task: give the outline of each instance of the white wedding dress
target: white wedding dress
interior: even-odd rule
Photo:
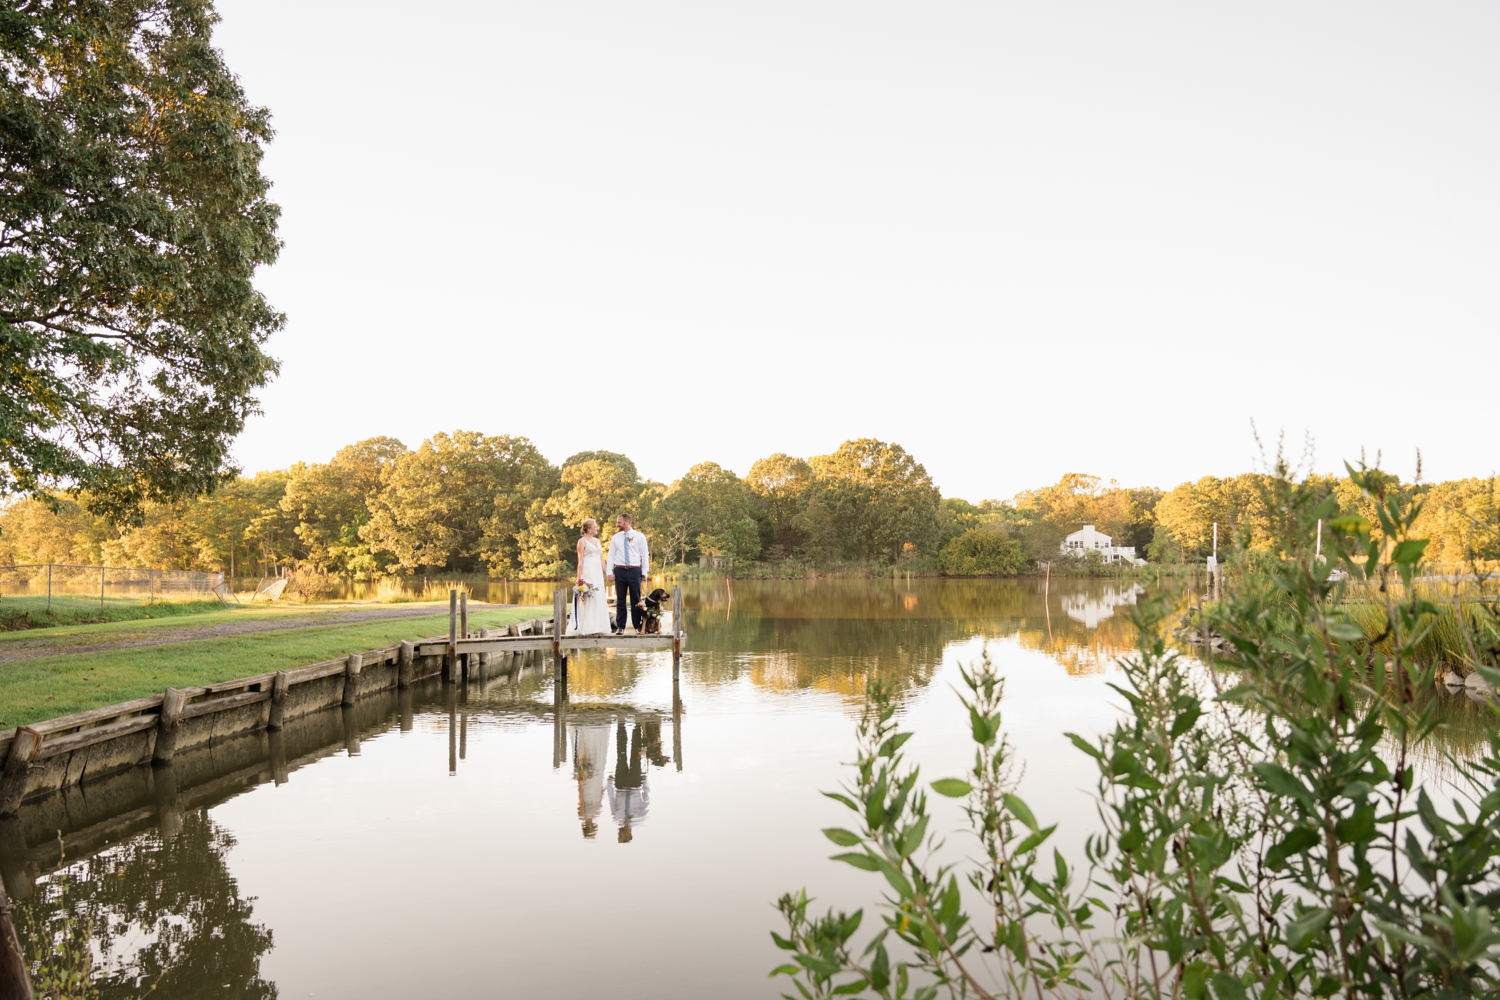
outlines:
[[[586,599],[580,595],[569,606],[570,624],[568,634],[605,634],[610,632],[610,622],[601,556],[601,545],[597,537],[589,537],[584,540],[584,554],[578,577],[597,588],[594,594]]]

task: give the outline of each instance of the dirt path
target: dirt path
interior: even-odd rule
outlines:
[[[194,626],[159,628],[133,633],[118,633],[107,641],[91,642],[87,636],[70,636],[0,644],[0,664],[52,656],[77,654],[127,648],[174,644],[198,640],[283,630],[445,614],[447,609],[441,606],[387,607],[351,611]],[[470,610],[494,610],[515,606],[509,605],[470,603]]]

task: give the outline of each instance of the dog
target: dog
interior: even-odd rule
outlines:
[[[657,588],[645,596],[637,607],[640,612],[643,624],[641,630],[643,634],[661,634],[661,618],[671,597],[664,589]]]

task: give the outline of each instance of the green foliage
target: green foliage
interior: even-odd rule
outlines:
[[[816,478],[806,494],[807,502],[800,520],[810,550],[824,560],[834,557],[859,560],[882,559],[899,560],[905,552],[928,550],[938,538],[942,527],[941,495],[925,468],[900,446],[868,438],[844,442],[833,454],[815,457],[808,462]]]
[[[211,42],[216,16],[208,0],[86,0],[82,2],[10,4],[0,19],[0,220],[0,492],[46,496],[56,489],[83,489],[90,509],[120,520],[134,518],[143,503],[193,495],[222,481],[230,443],[256,405],[254,394],[277,370],[261,345],[284,321],[252,286],[253,271],[277,258],[277,208],[265,198],[270,184],[260,173],[261,147],[272,135],[266,111],[251,106]]]
[[[389,562],[371,551],[358,532],[370,518],[370,502],[379,494],[387,476],[408,450],[402,442],[388,437],[375,437],[340,449],[326,465],[303,466],[295,469],[278,506],[295,521],[294,533],[301,544],[301,556],[322,570],[346,573],[366,573],[384,569]]]
[[[1082,873],[1045,845],[1053,833],[1018,796],[1000,711],[1003,683],[988,659],[961,674],[975,761],[966,775],[929,784],[939,794],[962,798],[977,849],[963,872],[985,909],[972,918],[958,889],[959,868],[928,832],[930,817],[917,769],[904,761],[891,690],[873,684],[861,722],[853,779],[833,798],[852,812],[852,825],[824,832],[841,850],[834,859],[883,876],[882,926],[862,949],[843,913],[810,919],[805,896],[782,897],[787,934],[775,940],[795,960],[772,973],[792,977],[802,997],[873,996],[1198,998],[1492,996],[1500,989],[1500,935],[1493,918],[1500,892],[1500,728],[1489,705],[1481,747],[1473,755],[1448,758],[1446,781],[1423,781],[1414,760],[1439,724],[1433,700],[1419,695],[1434,679],[1417,655],[1435,608],[1411,586],[1428,541],[1413,534],[1424,506],[1376,470],[1349,469],[1367,512],[1335,516],[1340,500],[1322,482],[1293,483],[1283,467],[1266,480],[1265,525],[1276,544],[1258,556],[1264,583],[1199,611],[1228,644],[1229,657],[1197,665],[1165,647],[1160,605],[1141,605],[1139,652],[1122,661],[1124,718],[1101,739],[1069,738],[1096,765],[1099,826],[1088,838]],[[1345,584],[1331,568],[1384,594],[1387,634],[1376,644],[1345,620],[1339,601]],[[1497,647],[1479,644],[1469,631],[1468,666],[1500,682]],[[1318,520],[1328,528],[1320,560],[1311,552]]]
[[[1012,575],[1027,567],[1027,558],[1020,544],[1000,531],[974,527],[949,541],[938,554],[938,564],[944,573],[953,576],[985,576]]]
[[[519,538],[527,526],[527,516],[532,503],[550,496],[559,479],[556,471],[526,438],[458,431],[451,435],[440,432],[418,449],[398,457],[384,478],[382,491],[368,502],[372,517],[358,532],[374,554],[389,554],[397,567],[408,572],[427,566],[470,571],[486,563],[494,571],[514,571],[520,564]]]

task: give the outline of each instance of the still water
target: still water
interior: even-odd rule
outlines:
[[[675,691],[669,653],[585,653],[570,663],[567,710],[554,711],[551,667],[543,662],[456,691],[438,684],[363,700],[355,709],[323,713],[278,737],[255,733],[167,779],[153,776],[149,800],[128,791],[29,807],[22,830],[0,831],[0,863],[26,936],[57,911],[66,872],[70,904],[91,917],[96,950],[109,969],[102,996],[133,997],[155,982],[154,998],[249,997],[775,997],[780,983],[765,976],[780,960],[769,939],[777,895],[805,885],[821,904],[853,908],[878,898],[878,879],[826,860],[832,850],[819,828],[844,823],[840,807],[819,793],[838,784],[866,684],[876,674],[899,681],[912,754],[929,778],[960,773],[971,756],[956,694],[957,668],[988,651],[1007,675],[1007,725],[1026,768],[1022,791],[1044,823],[1060,821],[1060,846],[1075,851],[1093,820],[1091,763],[1060,734],[1099,732],[1115,720],[1112,659],[1135,644],[1127,613],[1138,589],[1115,582],[1053,580],[1045,597],[1040,581],[922,581],[721,582],[688,588],[687,646]],[[945,800],[936,819],[956,830],[962,818]],[[68,853],[61,869],[51,824],[61,828]]]

